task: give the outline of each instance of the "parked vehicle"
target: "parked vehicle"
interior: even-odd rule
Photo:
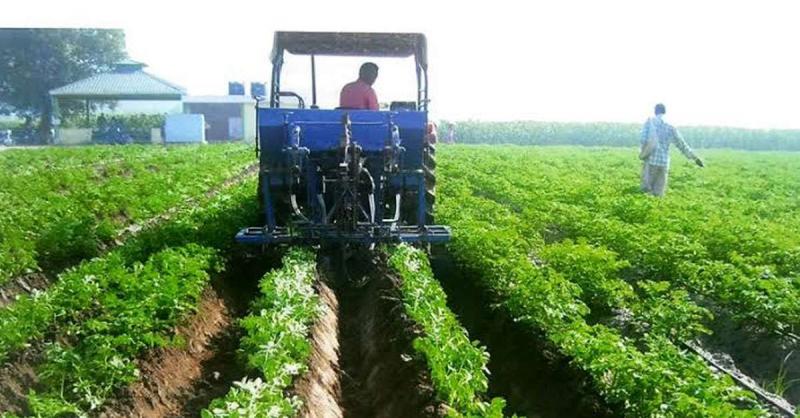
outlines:
[[[13,145],[13,141],[11,135],[11,130],[0,130],[0,144],[1,144],[5,146],[9,146]]]

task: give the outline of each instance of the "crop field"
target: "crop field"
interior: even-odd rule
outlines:
[[[440,145],[437,151],[436,223],[452,227],[453,241],[428,249],[399,244],[341,251],[328,247],[245,248],[232,240],[241,227],[262,223],[255,197],[256,173],[252,149],[240,144],[174,147],[143,146],[8,150],[0,158],[0,289],[0,416],[7,417],[418,417],[746,417],[789,416],[800,399],[800,363],[794,353],[800,343],[800,159],[791,153],[706,150],[701,153],[708,166],[701,170],[675,155],[667,197],[656,199],[638,191],[640,166],[633,148]]]
[[[791,358],[798,341],[800,253],[799,214],[800,160],[790,154],[711,151],[704,154],[709,166],[702,171],[675,157],[668,198],[656,199],[640,194],[637,184],[638,165],[633,149],[500,147],[445,147],[440,154],[439,220],[453,226],[456,236],[449,252],[463,271],[517,327],[535,332],[547,347],[568,359],[571,367],[578,369],[611,413],[638,416],[758,416],[765,413],[763,403],[749,392],[740,390],[731,378],[711,369],[690,348],[703,348],[731,360],[746,374],[797,404],[798,363]]]

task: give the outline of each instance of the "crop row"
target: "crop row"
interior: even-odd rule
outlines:
[[[26,346],[32,341],[42,337],[59,325],[82,317],[83,313],[91,307],[97,292],[104,292],[105,288],[91,285],[100,272],[107,274],[123,270],[137,262],[144,262],[153,254],[172,247],[179,247],[194,243],[205,247],[214,248],[224,254],[234,245],[231,234],[243,225],[251,223],[255,209],[252,197],[253,181],[247,181],[213,198],[202,206],[186,208],[168,221],[145,230],[119,247],[102,257],[84,261],[60,274],[55,283],[46,290],[28,295],[20,295],[16,301],[0,310],[0,360],[5,360],[9,355]]]
[[[109,165],[91,165],[66,168],[62,170],[41,169],[33,176],[9,176],[0,181],[0,285],[18,275],[39,270],[51,273],[82,259],[98,255],[106,245],[112,242],[122,228],[150,218],[178,205],[190,198],[202,197],[205,192],[242,170],[249,160],[249,154],[241,145],[204,147],[201,153],[198,147],[158,148],[139,147],[123,152],[123,160]],[[14,154],[22,158],[38,151]]]
[[[0,168],[9,177],[13,177],[38,174],[42,170],[58,170],[119,163],[135,156],[139,158],[149,158],[154,155],[164,153],[166,149],[161,147],[133,145],[129,147],[103,146],[79,147],[65,147],[25,150],[10,150],[0,154]]]
[[[203,413],[203,417],[295,416],[301,408],[301,400],[289,390],[298,377],[306,371],[310,347],[309,340],[309,327],[318,316],[318,310],[322,308],[314,291],[316,265],[313,252],[295,247],[283,258],[283,268],[266,274],[259,284],[260,293],[252,307],[252,313],[240,321],[245,333],[241,345],[248,368],[255,371],[257,376],[243,379],[235,383],[226,396],[213,401]],[[400,294],[406,313],[421,331],[413,340],[413,355],[420,356],[429,370],[436,397],[444,403],[448,416],[460,417],[469,416],[502,417],[504,400],[497,398],[489,402],[482,400],[488,388],[487,367],[488,355],[484,349],[471,342],[466,332],[446,304],[446,295],[433,276],[425,254],[419,250],[406,246],[389,247],[388,265],[401,279]]]
[[[535,251],[525,233],[525,222],[501,205],[473,194],[469,184],[451,180],[444,183],[438,213],[441,221],[452,226],[457,234],[450,247],[455,257],[466,269],[473,271],[493,297],[512,318],[544,333],[549,341],[592,378],[600,394],[604,396],[612,407],[629,416],[757,416],[765,414],[749,393],[739,390],[730,379],[718,376],[711,372],[702,360],[679,349],[665,336],[655,333],[647,334],[637,343],[621,335],[619,331],[599,323],[591,324],[586,320],[590,310],[581,299],[581,287],[570,280],[552,266],[536,262]]]
[[[0,345],[4,356],[33,343],[43,347],[44,358],[34,366],[40,383],[37,392],[31,392],[28,399],[30,411],[37,416],[83,415],[89,411],[96,411],[116,391],[140,377],[136,361],[147,349],[177,343],[171,339],[175,326],[193,312],[210,275],[222,267],[222,260],[217,254],[229,254],[233,245],[232,232],[242,225],[251,223],[255,208],[252,199],[253,181],[247,181],[218,195],[201,207],[186,208],[166,223],[151,227],[103,257],[86,261],[62,274],[57,282],[45,291],[26,296],[0,311]]]
[[[257,371],[259,377],[237,381],[224,397],[214,400],[202,414],[203,418],[220,417],[239,417],[296,416],[302,404],[296,396],[287,394],[294,379],[306,371],[311,348],[309,341],[309,329],[322,307],[313,287],[317,276],[315,255],[311,250],[296,248],[291,250],[284,256],[282,267],[267,274],[259,282],[259,295],[252,305],[251,314],[240,320],[241,325],[245,332],[241,342],[241,350],[245,355],[248,368]]]
[[[792,248],[796,243],[788,240],[781,243],[767,237],[762,233],[749,240],[738,225],[747,225],[747,221],[732,216],[728,225],[720,225],[715,234],[697,232],[704,218],[694,219],[677,213],[679,208],[661,206],[659,201],[641,196],[625,199],[627,209],[604,204],[613,193],[603,187],[602,180],[594,189],[594,195],[581,202],[579,196],[570,196],[568,189],[558,193],[543,190],[546,180],[558,184],[552,188],[567,188],[571,183],[579,185],[583,177],[547,177],[549,167],[542,167],[540,177],[534,177],[532,171],[504,151],[486,158],[470,154],[472,166],[486,168],[469,172],[470,187],[474,192],[508,207],[527,220],[528,237],[539,237],[538,248],[566,239],[585,240],[593,247],[619,255],[626,265],[616,275],[625,277],[630,281],[665,280],[680,288],[713,301],[741,322],[757,325],[767,332],[786,333],[800,327],[800,291],[792,277],[800,272],[800,247]],[[720,209],[711,204],[698,211],[712,214]],[[737,236],[741,239],[722,240],[714,237]],[[736,210],[738,200],[725,202]],[[682,221],[670,221],[671,216]],[[491,168],[493,175],[484,173]]]
[[[427,258],[424,252],[406,245],[400,245],[390,249],[389,265],[402,280],[400,290],[407,315],[421,328],[421,335],[416,336],[413,342],[415,353],[424,359],[431,376],[432,383],[437,397],[446,405],[448,416],[461,417],[502,417],[505,403],[501,398],[495,398],[488,402],[483,400],[488,389],[487,367],[489,356],[485,349],[471,342],[466,331],[446,303],[446,295],[440,284],[434,278]]]
[[[81,415],[98,408],[119,388],[136,380],[139,376],[136,360],[145,350],[170,344],[174,326],[194,312],[211,273],[220,269],[220,260],[213,249],[191,244],[184,247],[172,248],[154,254],[146,263],[125,267],[115,258],[108,259],[83,276],[83,293],[78,301],[59,301],[61,311],[67,310],[70,304],[84,302],[81,297],[91,297],[91,306],[69,319],[61,318],[60,331],[65,338],[46,344],[44,359],[35,369],[39,379],[38,389],[27,396],[32,415],[44,417],[63,416],[67,414]]]

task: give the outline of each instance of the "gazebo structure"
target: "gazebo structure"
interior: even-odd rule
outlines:
[[[98,74],[55,89],[50,91],[54,118],[60,118],[59,105],[62,100],[81,100],[85,102],[87,121],[90,115],[92,102],[103,102],[128,100],[141,101],[173,101],[180,102],[186,93],[185,89],[144,71],[145,64],[131,60],[125,60],[116,64],[112,72]],[[91,141],[91,130],[82,129],[68,130],[58,129],[56,136],[58,143],[76,143]]]

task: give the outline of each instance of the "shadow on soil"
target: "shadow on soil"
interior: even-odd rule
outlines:
[[[411,342],[417,330],[415,325],[406,315],[400,297],[397,278],[393,277],[385,266],[387,261],[379,259],[372,252],[358,251],[343,263],[334,258],[328,267],[322,269],[324,275],[333,279],[333,285],[339,304],[339,329],[341,400],[345,417],[438,417],[444,414],[435,398],[429,376],[421,360],[413,357]]]
[[[255,251],[237,256],[235,260],[229,262],[226,272],[213,280],[212,285],[214,289],[222,298],[232,317],[231,323],[221,332],[214,336],[210,343],[210,349],[214,354],[202,363],[202,375],[187,393],[183,409],[178,416],[187,417],[198,417],[203,408],[207,407],[212,400],[223,396],[230,390],[232,383],[247,375],[247,371],[237,353],[242,333],[236,320],[248,314],[250,303],[258,293],[258,280],[271,269],[279,267],[282,252],[264,252]]]
[[[610,409],[594,391],[588,376],[570,365],[569,359],[558,353],[555,348],[547,344],[541,335],[536,335],[529,329],[511,321],[508,316],[490,306],[490,295],[477,285],[477,277],[458,266],[445,248],[434,248],[431,260],[434,276],[439,280],[448,296],[448,305],[468,331],[471,339],[476,339],[486,346],[490,354],[489,368],[490,372],[489,397],[504,397],[507,402],[506,413],[530,417],[557,418],[565,417],[580,418],[613,417]]]

